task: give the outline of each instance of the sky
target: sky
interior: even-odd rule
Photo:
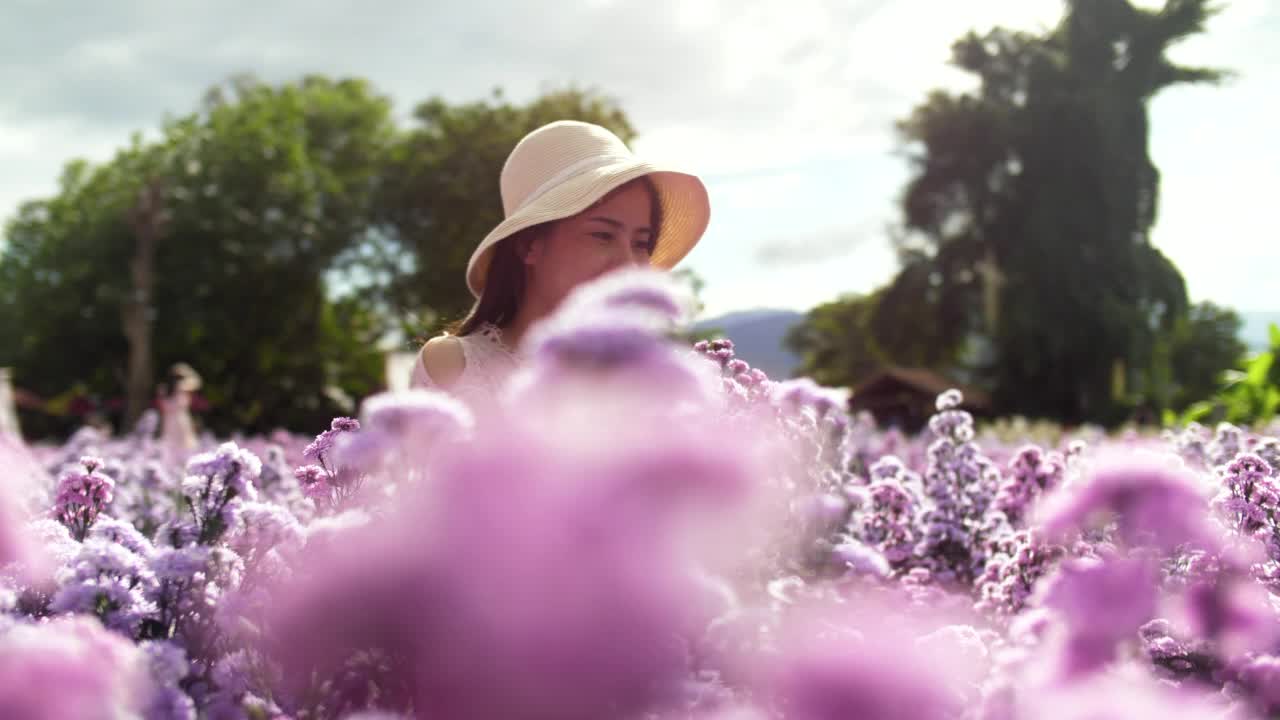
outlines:
[[[208,87],[244,71],[269,81],[289,81],[307,73],[365,77],[394,100],[401,115],[432,94],[457,102],[480,99],[499,86],[514,101],[569,84],[600,89],[618,101],[640,132],[636,152],[703,177],[711,195],[712,225],[685,263],[703,277],[707,315],[757,308],[806,309],[846,293],[869,291],[890,280],[896,268],[886,229],[898,219],[896,200],[909,175],[892,127],[934,88],[964,90],[973,80],[947,65],[951,42],[972,28],[1044,29],[1057,23],[1061,0],[602,0],[518,1],[303,0],[191,2],[124,0],[95,4],[5,0],[0,11],[0,212],[7,219],[23,200],[52,194],[64,162],[75,157],[104,161],[136,131],[154,131],[165,116],[193,110]],[[1152,241],[1181,268],[1193,300],[1211,300],[1243,310],[1280,310],[1273,288],[1280,252],[1273,209],[1280,184],[1280,92],[1280,0],[1232,0],[1203,36],[1184,42],[1171,55],[1183,63],[1230,68],[1238,74],[1224,87],[1175,87],[1151,103],[1151,152],[1162,173],[1160,217]]]

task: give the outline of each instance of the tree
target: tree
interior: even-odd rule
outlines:
[[[1173,388],[1166,406],[1175,409],[1185,409],[1194,403],[1209,398],[1218,390],[1224,372],[1237,366],[1245,355],[1247,348],[1239,338],[1242,322],[1236,311],[1207,302],[1203,302],[1192,306],[1186,317],[1180,318],[1168,341],[1169,375],[1173,380]]]
[[[511,104],[498,90],[488,100],[453,106],[436,97],[420,104],[414,112],[415,126],[392,146],[377,197],[377,231],[374,242],[362,247],[365,289],[401,321],[403,331],[411,337],[427,334],[468,311],[472,298],[465,284],[465,265],[478,242],[504,218],[498,181],[507,156],[522,137],[540,126],[556,120],[573,119],[597,123],[615,132],[626,143],[634,139],[636,133],[623,112],[613,101],[594,92],[570,89],[546,94],[525,105]]]
[[[371,223],[372,195],[394,133],[389,103],[362,81],[311,77],[274,87],[243,77],[211,91],[199,111],[164,123],[161,139],[145,144],[140,139],[98,168],[79,161],[69,163],[55,197],[25,204],[6,230],[7,243],[0,265],[0,318],[12,323],[17,341],[0,350],[4,364],[13,364],[18,383],[48,398],[79,382],[107,398],[142,376],[125,337],[135,337],[134,349],[146,356],[142,335],[125,334],[112,318],[125,319],[133,329],[142,317],[149,320],[155,367],[186,360],[202,373],[211,410],[206,420],[217,432],[267,430],[277,426],[316,427],[341,408],[327,389],[342,381],[351,389],[367,389],[378,382],[382,367],[368,313],[331,303],[324,273],[362,237]],[[148,200],[163,207],[163,241],[146,248],[145,223],[129,223],[143,188],[156,195]],[[152,280],[132,277],[128,263],[150,257]],[[152,303],[139,306],[138,290],[151,284]]]
[[[142,414],[153,385],[154,373],[152,361],[152,295],[155,283],[154,268],[157,245],[164,230],[166,215],[163,205],[161,185],[154,180],[144,185],[135,204],[128,213],[128,223],[134,235],[136,246],[133,258],[130,262],[131,287],[122,304],[122,318],[123,332],[129,344],[125,423],[132,425]]]
[[[888,314],[906,303],[924,307],[925,332],[954,351],[979,334],[993,345],[992,363],[983,370],[1000,410],[1068,421],[1115,420],[1123,413],[1127,387],[1144,381],[1160,338],[1171,331],[1188,306],[1179,271],[1148,240],[1155,219],[1159,174],[1147,151],[1147,103],[1159,90],[1177,83],[1218,81],[1218,71],[1178,66],[1165,56],[1170,45],[1201,31],[1212,11],[1204,0],[1169,0],[1158,10],[1136,8],[1127,0],[1070,0],[1062,24],[1043,37],[997,29],[983,36],[970,33],[953,47],[953,62],[981,80],[977,92],[959,95],[935,92],[899,126],[915,172],[903,195],[904,234],[896,244],[903,264],[873,322],[884,331],[897,323]]]
[[[804,320],[792,328],[785,339],[786,345],[800,356],[801,364],[798,373],[824,385],[834,387],[854,387],[874,372],[890,363],[876,341],[871,326],[879,295],[847,296],[818,306],[808,312]]]

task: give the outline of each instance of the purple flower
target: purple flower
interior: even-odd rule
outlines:
[[[393,436],[398,440],[415,443],[432,442],[459,437],[469,432],[475,424],[474,416],[467,407],[447,394],[425,390],[413,390],[404,392],[379,394],[365,400],[361,409],[365,433],[385,433]]]
[[[1277,617],[1268,600],[1268,594],[1261,586],[1246,578],[1233,577],[1226,572],[1193,584],[1186,592],[1186,610],[1191,622],[1191,630],[1198,637],[1217,642],[1228,655],[1237,655],[1247,650],[1260,650],[1271,645],[1277,637]]]
[[[96,614],[107,627],[132,637],[136,635],[143,620],[154,614],[155,608],[150,599],[157,582],[146,559],[113,542],[94,538],[84,542],[78,555],[58,573],[59,587],[50,604],[50,609],[55,612]]]
[[[930,569],[939,582],[969,585],[982,572],[986,562],[986,545],[991,538],[1008,530],[1007,520],[998,514],[989,514],[1001,478],[997,468],[973,442],[972,415],[962,410],[944,409],[930,419],[930,430],[936,439],[928,445],[926,470],[923,479],[923,499],[929,504],[920,515],[920,542],[915,551],[919,563]],[[949,400],[942,405],[950,406]]]
[[[1019,451],[1009,465],[1011,473],[1000,486],[995,504],[1013,526],[1020,526],[1034,502],[1043,494],[1054,489],[1061,484],[1065,470],[1065,462],[1061,455],[1054,453],[1046,453],[1037,446],[1028,446]]]
[[[1209,444],[1207,449],[1208,459],[1213,466],[1219,466],[1229,463],[1241,452],[1245,445],[1245,433],[1239,428],[1225,422],[1219,424],[1216,429],[1214,438]]]
[[[1199,469],[1210,467],[1208,444],[1205,428],[1197,423],[1190,423],[1180,432],[1171,434],[1167,439],[1172,443],[1177,454],[1191,467]]]
[[[15,624],[0,632],[0,717],[41,719],[78,718],[101,720],[134,716],[144,708],[148,691],[144,664],[139,652],[131,642],[107,631],[93,618],[62,617],[37,625]]]
[[[949,389],[938,396],[936,400],[936,409],[941,413],[954,410],[960,407],[963,403],[963,395],[958,389]]]
[[[243,502],[257,500],[256,481],[260,478],[262,467],[260,459],[250,451],[241,448],[231,441],[222,445],[214,452],[195,456],[189,460],[187,468],[189,475],[182,483],[182,489],[193,517],[199,544],[210,544],[217,541],[234,522],[235,516]]]
[[[196,720],[197,712],[193,698],[179,687],[175,686],[161,686],[154,691],[143,712],[143,717],[147,720]]]
[[[609,273],[591,282],[578,287],[569,295],[557,310],[555,321],[560,320],[566,324],[583,321],[584,316],[611,315],[619,314],[649,322],[658,328],[682,322],[687,317],[692,306],[692,298],[687,288],[669,274],[645,268],[627,268]]]
[[[1213,507],[1225,518],[1232,528],[1244,535],[1250,535],[1264,531],[1267,536],[1274,535],[1276,524],[1274,518],[1280,509],[1280,483],[1274,475],[1273,470],[1260,456],[1250,453],[1242,453],[1227,465],[1218,470],[1222,485],[1212,502]]]
[[[1038,531],[1023,530],[1000,538],[993,543],[984,572],[975,583],[981,599],[976,603],[976,609],[1005,618],[1011,618],[1024,610],[1034,594],[1036,584],[1054,569],[1065,553],[1064,548],[1046,543]]]
[[[1120,643],[1137,638],[1138,629],[1154,616],[1156,609],[1156,590],[1158,579],[1153,564],[1145,560],[1110,557],[1104,559],[1080,559],[1064,562],[1043,590],[1042,605],[1060,613],[1066,623],[1067,633],[1061,659],[1063,673],[1069,677],[1091,672],[1113,659]]]
[[[304,459],[315,462],[323,462],[324,457],[329,453],[332,448],[336,433],[332,430],[326,430],[322,432],[304,449],[303,454]]]
[[[302,546],[303,538],[302,528],[293,514],[281,506],[271,503],[243,503],[236,517],[236,521],[227,536],[227,544],[243,557],[255,559],[276,548],[290,552]]]
[[[133,524],[105,516],[99,518],[92,528],[89,536],[120,545],[141,557],[148,558],[155,551],[152,543],[135,528]]]
[[[630,364],[642,364],[654,357],[665,353],[667,349],[655,334],[645,328],[609,323],[602,323],[598,325],[581,325],[569,330],[536,339],[533,349],[543,360],[564,367],[584,371],[607,370]]]
[[[888,562],[882,554],[858,542],[847,542],[838,546],[834,550],[836,558],[848,568],[854,575],[870,575],[876,577],[884,578],[890,575],[891,570]]]
[[[99,471],[103,464],[101,459],[90,457],[80,459],[85,471],[81,472],[72,471],[65,474],[60,479],[55,500],[54,517],[67,526],[76,540],[83,540],[97,517],[112,500],[115,483],[113,479]]]
[[[0,431],[0,566],[16,561],[29,565],[38,565],[43,563],[38,550],[22,527],[27,515],[24,495],[36,490],[43,491],[50,478],[27,447],[18,438]],[[40,504],[47,500],[41,491]]]
[[[723,370],[727,370],[728,366],[735,357],[734,346],[731,340],[723,338],[710,341],[700,341],[694,345],[695,351],[700,354]]]
[[[590,718],[630,715],[678,692],[686,661],[676,637],[692,628],[696,592],[682,562],[678,529],[693,519],[680,510],[724,508],[744,486],[739,458],[702,443],[617,449],[607,458],[597,459],[535,443],[518,431],[504,428],[440,458],[429,482],[406,488],[390,517],[346,533],[346,540],[307,553],[301,576],[279,590],[268,622],[273,656],[282,660],[292,684],[343,666],[352,649],[372,649],[403,659],[390,667],[390,687],[406,687],[413,697],[389,698],[387,707],[398,709],[409,702],[449,717]]]
[[[348,482],[339,482],[339,475],[346,471],[359,477],[386,469],[392,464],[400,464],[402,471],[416,468],[443,445],[464,439],[470,434],[475,423],[472,411],[457,399],[443,392],[416,389],[407,391],[374,395],[363,402],[361,409],[361,431],[343,434],[335,443],[330,465],[325,469],[327,481],[352,492],[359,488]],[[317,477],[308,469],[305,474],[297,477],[305,487],[316,487]],[[323,492],[318,488],[311,491],[311,496]]]
[[[865,622],[848,622],[845,618],[832,616],[790,624],[781,655],[768,661],[765,686],[773,703],[788,720],[826,720],[834,718],[857,718],[861,720],[897,720],[910,717],[920,720],[951,719],[960,708],[949,687],[951,679],[947,675],[959,665],[959,658],[952,654],[956,646],[939,647],[926,659],[922,647],[902,640],[901,634],[915,635],[912,628],[893,633]],[[863,610],[861,614],[871,618],[884,611]]]
[[[1253,701],[1260,711],[1269,715],[1280,709],[1280,657],[1272,655],[1259,655],[1246,661],[1237,673],[1241,684],[1251,692]]]
[[[849,523],[849,530],[853,537],[879,551],[892,566],[900,567],[912,560],[919,537],[916,515],[921,502],[916,490],[920,479],[908,471],[897,458],[889,457],[877,462],[871,469],[872,484],[859,493],[865,497],[865,503],[855,511]]]
[[[187,475],[211,477],[220,479],[229,484],[250,485],[259,478],[262,468],[261,460],[253,453],[238,446],[233,442],[226,442],[219,446],[215,451],[196,455],[189,459],[187,465]]]
[[[192,698],[179,687],[179,683],[188,676],[190,669],[184,649],[178,645],[169,642],[145,641],[138,646],[145,658],[154,689],[143,716],[149,720],[195,720],[196,710]]]
[[[332,420],[330,429],[335,432],[354,432],[360,430],[360,424],[356,419],[345,417],[337,417]]]
[[[346,433],[353,433],[359,430],[360,424],[357,420],[345,417],[339,417],[332,420],[330,429],[323,431],[304,449],[303,454],[304,459],[319,463],[323,466],[328,467],[331,453],[338,438]]]
[[[294,470],[294,475],[300,484],[305,488],[318,483],[322,483],[326,481],[327,475],[324,469],[316,465],[308,465],[299,467]]]
[[[1131,548],[1151,544],[1167,553],[1184,544],[1206,549],[1217,549],[1221,542],[1208,523],[1208,503],[1193,477],[1186,471],[1158,457],[1130,454],[1102,458],[1085,483],[1070,492],[1056,496],[1043,512],[1043,527],[1052,540],[1062,538],[1069,531],[1095,527],[1099,518],[1116,520],[1118,538]]]
[[[1253,451],[1271,468],[1273,475],[1280,475],[1280,439],[1268,437],[1261,440]]]
[[[1014,717],[1041,720],[1132,720],[1136,719],[1187,720],[1224,719],[1238,716],[1212,695],[1189,687],[1179,689],[1168,682],[1153,679],[1148,671],[1133,665],[1124,665],[1115,672],[1080,679],[1073,683],[1044,687],[1020,687],[1014,706]]]
[[[820,418],[841,405],[841,397],[834,391],[820,386],[808,378],[799,378],[778,383],[773,386],[773,395],[778,405],[788,412],[794,412],[804,408],[811,408]]]
[[[190,546],[181,548],[165,547],[158,549],[151,560],[151,567],[158,580],[165,582],[182,582],[190,580],[194,574],[205,571],[209,558],[209,548],[201,546]]]

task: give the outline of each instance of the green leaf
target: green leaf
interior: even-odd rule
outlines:
[[[1280,326],[1274,323],[1269,325],[1269,345],[1274,350],[1280,349]]]
[[[1215,404],[1210,401],[1202,401],[1193,404],[1186,409],[1182,416],[1182,422],[1184,425],[1193,422],[1197,422],[1211,414],[1215,408]]]
[[[1257,419],[1262,420],[1269,419],[1276,414],[1277,409],[1280,409],[1280,389],[1275,386],[1267,386],[1266,392],[1261,411]]]
[[[1245,372],[1235,369],[1229,369],[1222,372],[1220,378],[1220,384],[1224,386],[1224,389],[1228,389],[1242,382],[1247,376]]]
[[[1275,358],[1274,354],[1270,352],[1262,352],[1249,362],[1247,372],[1246,382],[1249,386],[1259,388],[1265,386],[1267,378]]]

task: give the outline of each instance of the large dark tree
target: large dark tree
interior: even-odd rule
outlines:
[[[925,304],[932,336],[957,349],[976,335],[986,336],[993,348],[986,372],[1001,410],[1068,421],[1111,420],[1123,412],[1130,385],[1141,384],[1151,367],[1157,343],[1187,311],[1186,292],[1178,270],[1151,244],[1149,234],[1155,218],[1160,176],[1148,152],[1148,100],[1174,83],[1217,81],[1219,72],[1175,65],[1166,56],[1169,46],[1200,31],[1212,11],[1204,0],[1168,0],[1160,10],[1137,8],[1127,0],[1070,0],[1062,23],[1045,37],[999,30],[963,38],[954,47],[954,64],[979,78],[979,90],[964,94],[935,93],[899,126],[916,170],[903,198],[905,232],[898,245],[903,267],[879,305],[873,325],[886,330],[904,305]]]

